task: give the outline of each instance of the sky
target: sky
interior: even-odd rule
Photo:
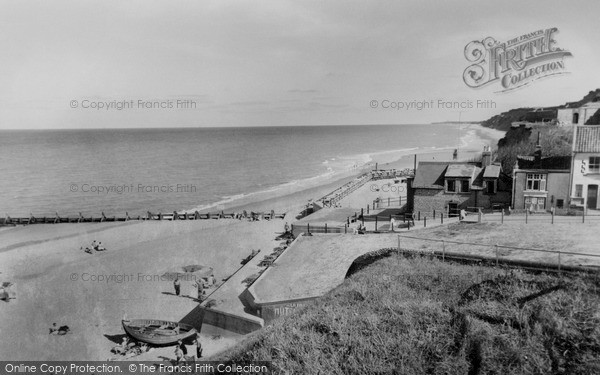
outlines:
[[[249,1],[108,1],[10,1],[0,0],[0,129],[184,127],[406,124],[448,121],[480,121],[515,107],[556,105],[577,100],[600,85],[600,50],[598,46],[600,3],[596,0],[572,2],[550,0],[536,1],[356,1],[342,0],[320,1],[287,0]],[[566,74],[541,79],[519,89],[503,93],[498,82],[477,89],[466,86],[462,72],[470,65],[464,54],[466,44],[492,36],[500,43],[540,29],[559,28],[554,37],[557,46],[573,53],[564,60]],[[409,102],[434,103],[430,108],[393,108]],[[472,103],[474,109],[440,104],[440,102]],[[476,108],[477,100],[490,104],[488,108]]]

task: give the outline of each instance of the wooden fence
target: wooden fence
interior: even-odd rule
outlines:
[[[144,221],[145,220],[163,220],[167,221],[182,220],[233,219],[243,220],[244,219],[253,221],[264,220],[281,219],[285,218],[286,213],[276,213],[272,210],[269,212],[249,212],[245,211],[239,212],[231,212],[227,213],[223,211],[212,213],[199,213],[198,211],[181,213],[177,212],[167,213],[155,213],[149,212],[145,215],[130,216],[126,211],[125,216],[106,216],[103,211],[99,216],[85,216],[80,213],[79,216],[61,216],[57,213],[53,216],[37,216],[31,215],[28,217],[12,217],[8,215],[4,218],[0,218],[0,225],[18,225],[41,224],[76,223],[81,223],[120,222],[124,222],[134,220]]]

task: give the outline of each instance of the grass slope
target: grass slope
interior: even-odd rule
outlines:
[[[301,374],[545,374],[552,373],[579,374],[600,373],[600,295],[597,281],[579,277],[558,277],[444,262],[423,257],[405,258],[392,252],[390,256],[379,260],[351,275],[343,284],[320,299],[250,336],[238,346],[213,359],[238,363],[249,361],[272,361],[274,373]]]

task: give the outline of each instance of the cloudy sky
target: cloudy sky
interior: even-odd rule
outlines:
[[[557,1],[302,1],[275,0],[271,1],[0,1],[0,129],[57,128],[320,125],[421,123],[449,120],[480,120],[514,107],[553,105],[578,99],[600,85],[600,50],[598,46],[600,3],[596,0],[573,2]],[[467,43],[490,36],[502,42],[550,26],[557,27],[556,44],[574,55],[564,61],[569,74],[542,79],[522,89],[501,93],[498,83],[475,89],[466,86],[461,75],[469,64],[463,54]],[[493,101],[497,108],[465,110],[436,108],[401,110],[381,108],[383,101]],[[97,104],[123,102],[134,103],[124,110],[87,108]],[[173,108],[139,108],[146,102],[172,103]],[[190,101],[195,108],[176,108],[177,100]]]

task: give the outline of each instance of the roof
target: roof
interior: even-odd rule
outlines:
[[[483,178],[497,178],[500,176],[501,170],[501,166],[499,165],[489,165],[484,169]]]
[[[445,173],[445,177],[454,177],[458,178],[465,177],[473,177],[475,169],[475,165],[469,164],[451,164],[450,166],[449,164]]]
[[[571,156],[554,156],[542,157],[540,161],[539,165],[536,165],[535,156],[517,156],[518,169],[529,169],[552,170],[569,170],[571,167]]]
[[[415,188],[431,188],[444,189],[444,175],[445,171],[448,166],[449,162],[419,162],[415,175],[415,178],[412,186]]]
[[[583,126],[576,126],[573,148],[573,152],[600,152],[600,126],[585,125]]]
[[[417,168],[412,188],[439,189],[444,189],[444,178],[465,178],[469,179],[472,188],[476,189],[483,186],[483,178],[499,178],[501,169],[499,165],[491,165],[485,168],[478,167],[478,163],[458,162],[420,162]]]

